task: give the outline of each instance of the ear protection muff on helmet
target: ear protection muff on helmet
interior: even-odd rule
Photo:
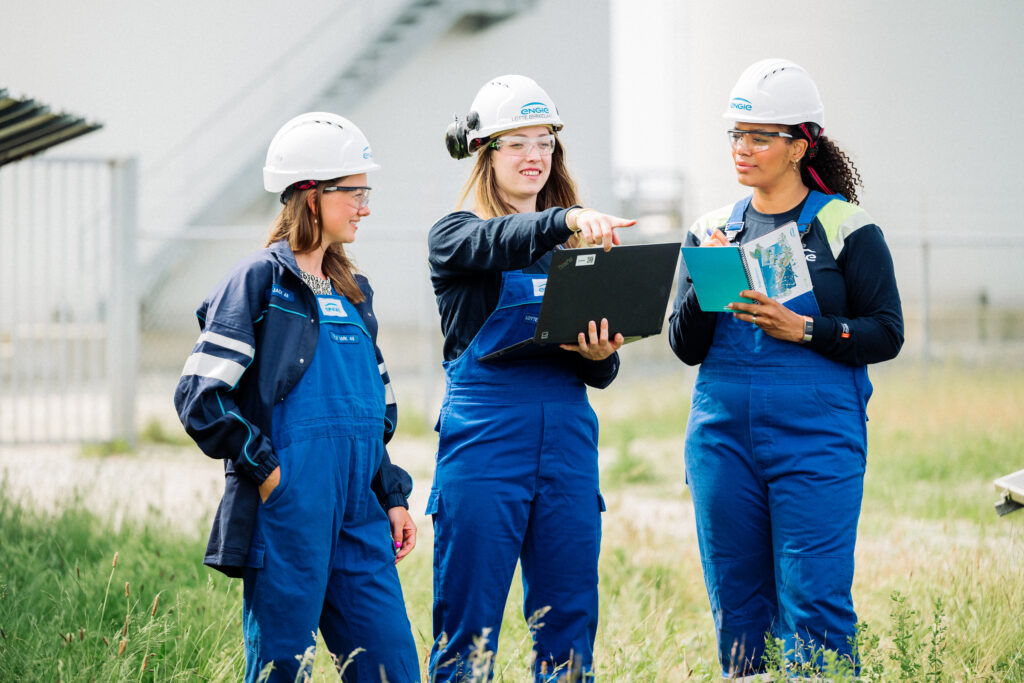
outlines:
[[[461,159],[466,158],[476,151],[477,147],[472,148],[469,139],[469,131],[478,129],[480,125],[479,114],[475,111],[471,111],[464,121],[460,121],[457,115],[452,123],[448,125],[445,134],[445,143],[450,156],[455,159]]]

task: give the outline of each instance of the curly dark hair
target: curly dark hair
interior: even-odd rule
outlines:
[[[787,126],[789,132],[797,139],[811,140],[817,138],[816,154],[811,158],[810,152],[804,155],[800,162],[801,177],[805,185],[809,187],[841,194],[851,203],[858,204],[857,187],[863,188],[863,183],[858,170],[848,156],[833,140],[821,134],[821,128],[812,123],[806,123],[801,126]],[[817,181],[808,169],[809,164],[822,182]]]

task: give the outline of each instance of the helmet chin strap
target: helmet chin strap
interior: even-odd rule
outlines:
[[[815,181],[824,193],[829,195],[834,194],[824,183],[812,167],[808,163],[807,169],[810,174]]]

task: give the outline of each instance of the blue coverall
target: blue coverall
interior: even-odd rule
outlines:
[[[314,644],[318,626],[330,651],[342,661],[362,647],[342,676],[344,681],[379,681],[383,669],[389,681],[419,681],[418,661],[394,561],[389,522],[369,485],[381,462],[384,447],[379,435],[384,416],[384,391],[369,334],[354,307],[342,296],[317,296],[320,313],[320,339],[313,360],[297,385],[274,409],[272,438],[281,466],[281,480],[258,511],[256,528],[244,577],[244,633],[247,652],[246,682],[254,683],[267,662],[275,663],[271,681],[294,681],[300,665],[296,658]]]
[[[685,443],[686,477],[694,503],[702,564],[716,629],[723,675],[734,676],[762,671],[765,634],[782,639],[792,658],[814,661],[816,651],[824,647],[848,655],[856,621],[851,595],[853,557],[866,461],[866,406],[872,390],[864,365],[834,360],[806,345],[774,339],[755,326],[726,314],[695,314],[692,290],[683,281],[670,325],[672,346],[683,360],[695,359],[695,349],[686,347],[687,318],[697,327],[710,316],[714,339],[706,346],[694,390]],[[843,273],[827,244],[831,241],[841,253],[856,230],[864,228],[860,259],[873,249],[879,254],[870,266],[861,261],[856,267],[879,269],[878,284],[896,294],[890,259],[876,227],[861,216],[849,231],[825,229],[816,217],[822,207],[839,198],[812,192],[801,208],[751,231],[743,225],[750,198],[736,204],[723,226],[730,236],[745,242],[788,220],[796,219],[803,234],[815,289],[784,304],[796,313],[822,321],[820,347],[852,345],[849,316],[864,315],[864,341],[881,346],[890,338],[891,358],[902,344],[902,321],[897,294],[894,306],[888,291],[869,302],[868,294],[845,289],[859,277],[870,278],[869,273]],[[815,296],[827,294],[831,306],[838,296],[852,309],[832,310],[826,320]],[[854,350],[844,347],[834,355],[852,355]]]
[[[342,296],[316,297],[304,282],[290,247],[282,239],[235,266],[196,311],[202,332],[184,368],[174,397],[183,426],[207,455],[225,461],[225,491],[216,515],[204,563],[244,581],[243,627],[247,651],[247,680],[255,680],[263,666],[273,660],[277,669],[270,679],[294,681],[302,654],[313,644],[318,626],[332,652],[343,660],[358,647],[365,648],[345,671],[345,680],[380,681],[379,664],[384,664],[390,681],[419,681],[418,663],[394,563],[389,524],[383,509],[405,505],[412,479],[388,460],[385,445],[395,428],[397,412],[386,368],[375,342],[377,326],[372,310],[373,291],[365,277],[355,275],[364,300],[354,305]],[[258,485],[279,465],[282,478],[265,503],[260,501]]]
[[[430,655],[430,681],[458,681],[472,672],[473,639],[487,629],[487,649],[496,650],[505,603],[517,560],[521,561],[524,590],[524,616],[528,619],[547,607],[534,634],[534,675],[538,681],[553,680],[571,665],[578,674],[590,672],[598,618],[597,565],[604,505],[599,489],[597,458],[598,424],[579,373],[579,356],[568,352],[523,360],[482,362],[479,357],[533,335],[546,279],[545,239],[567,240],[562,208],[538,214],[520,214],[484,221],[464,212],[440,221],[432,235],[431,263],[440,308],[459,324],[458,312],[445,308],[452,279],[439,276],[450,259],[438,257],[446,248],[465,249],[471,235],[494,229],[493,236],[471,238],[488,252],[479,258],[517,260],[532,267],[500,271],[500,294],[488,317],[459,355],[446,361],[447,387],[438,425],[440,436],[434,480],[427,511],[434,518],[434,645]],[[484,296],[478,288],[464,290],[468,296]],[[448,328],[445,335],[451,340],[459,331]],[[462,306],[476,310],[463,297]]]

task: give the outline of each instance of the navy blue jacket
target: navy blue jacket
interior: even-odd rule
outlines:
[[[535,213],[517,213],[485,220],[468,211],[458,211],[444,216],[431,229],[428,236],[430,272],[444,336],[443,356],[446,361],[456,358],[463,352],[495,309],[500,295],[503,270],[521,270],[548,274],[551,250],[568,240],[572,233],[565,223],[566,209],[556,207]],[[572,353],[578,378],[590,387],[604,388],[613,381],[619,369],[618,353],[600,361],[591,361]]]
[[[277,242],[237,265],[197,309],[201,334],[185,366],[174,396],[175,405],[185,429],[207,456],[224,460],[226,481],[203,563],[237,577],[245,566],[259,502],[258,487],[279,464],[271,440],[273,407],[291,391],[313,359],[319,337],[319,315],[315,295],[303,281],[293,254],[286,241]],[[364,276],[355,278],[366,299],[355,306],[372,338],[387,400],[382,437],[387,444],[397,424],[397,408],[380,351],[376,344],[377,324],[372,311],[372,289]],[[407,473],[391,463],[385,448],[384,459],[372,485],[383,509],[407,505],[413,482]]]

